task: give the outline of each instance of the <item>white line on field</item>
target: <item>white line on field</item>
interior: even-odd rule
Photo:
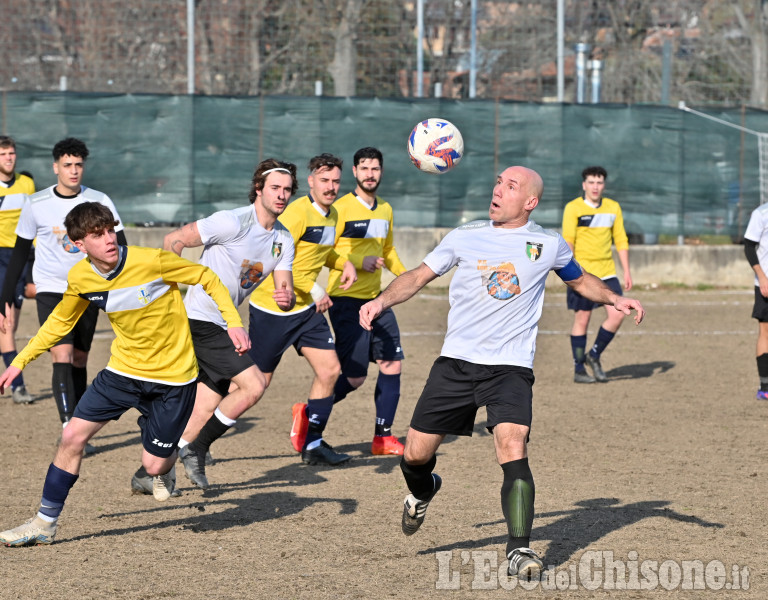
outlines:
[[[635,331],[621,331],[616,335],[627,336],[642,336],[646,335],[657,336],[754,336],[756,331],[744,331],[740,330],[726,331],[659,331],[637,330]],[[400,335],[404,337],[435,336],[444,336],[446,331],[421,331],[405,332],[401,331]],[[570,330],[539,330],[538,335],[570,335]]]

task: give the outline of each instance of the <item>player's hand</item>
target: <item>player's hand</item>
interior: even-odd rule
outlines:
[[[243,355],[250,349],[251,345],[250,339],[246,331],[243,327],[236,327],[232,328],[228,328],[227,332],[234,345],[236,351],[239,355]]]
[[[361,326],[368,331],[372,330],[372,323],[383,311],[383,306],[380,300],[375,299],[368,302],[361,307],[359,313],[359,322]]]
[[[340,283],[339,288],[344,290],[348,290],[357,280],[357,274],[356,269],[351,261],[346,261],[343,268],[342,273],[340,277]]]
[[[283,310],[290,310],[295,303],[295,295],[292,289],[288,290],[287,283],[285,280],[280,288],[276,288],[273,294],[273,298],[277,305]]]
[[[326,293],[320,300],[315,302],[316,310],[317,313],[322,313],[328,310],[333,304],[333,303],[329,295]]]
[[[615,309],[621,311],[626,315],[630,315],[633,308],[636,312],[634,319],[637,326],[641,323],[645,315],[645,311],[639,301],[635,299],[620,296],[613,305]]]
[[[761,294],[764,298],[768,298],[768,278],[763,274],[758,274],[757,276],[759,289]]]
[[[382,257],[374,256],[365,256],[362,265],[364,270],[372,273],[383,267],[385,262]]]
[[[0,374],[0,394],[4,394],[6,388],[11,385],[12,381],[16,379],[22,370],[10,365],[1,376]]]
[[[28,299],[34,299],[36,296],[36,286],[33,282],[29,282],[25,284],[24,293],[24,297]]]
[[[628,291],[632,289],[633,283],[631,276],[627,273],[625,273],[624,276],[624,285],[625,291]]]
[[[0,332],[5,333],[14,331],[15,327],[15,309],[11,307],[6,302],[5,307],[5,317],[0,313]]]

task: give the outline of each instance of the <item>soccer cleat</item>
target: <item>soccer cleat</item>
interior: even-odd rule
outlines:
[[[153,477],[147,474],[147,473],[143,466],[133,475],[131,482],[132,494],[139,494],[154,495],[154,490]],[[177,497],[181,496],[181,491],[177,489],[175,485],[176,481],[175,476],[175,467],[171,470],[173,481],[173,488],[171,493],[171,497]]]
[[[411,494],[405,498],[402,519],[402,530],[405,535],[409,536],[414,534],[420,527],[424,520],[427,508],[429,504],[441,487],[442,481],[439,475],[433,473],[433,491],[428,500],[420,500],[416,498]]]
[[[83,455],[84,457],[93,455],[97,452],[97,448],[90,444],[91,443],[86,443],[86,444],[83,450]]]
[[[518,548],[509,553],[508,557],[509,561],[508,571],[508,575],[513,576],[517,576],[519,580],[530,581],[536,581],[540,580],[543,567],[543,563],[536,553],[531,548]]]
[[[768,400],[768,391],[758,390],[756,397],[757,400]]]
[[[21,526],[6,531],[0,532],[0,543],[10,547],[19,547],[51,544],[54,540],[57,527],[56,523],[50,523],[36,516],[27,521]]]
[[[31,396],[24,385],[22,385],[12,390],[12,399],[15,404],[28,404],[34,401],[33,397]]]
[[[206,476],[205,467],[205,455],[197,453],[191,447],[191,443],[179,451],[179,457],[185,469],[186,474],[189,480],[196,486],[204,490],[210,486]]]
[[[310,450],[303,450],[301,454],[302,462],[311,465],[322,465],[337,466],[345,463],[350,460],[350,456],[343,453],[338,453],[325,441],[321,439],[321,444]]]
[[[371,453],[374,455],[402,455],[404,451],[404,445],[394,436],[374,436],[371,448]]]
[[[215,461],[210,452],[211,451],[207,451],[205,457],[205,462],[206,466],[210,466],[214,464],[216,462]]]
[[[157,501],[164,502],[171,498],[180,495],[175,488],[176,477],[175,476],[175,469],[173,466],[168,473],[162,475],[156,476],[152,478],[152,492],[153,496]]]
[[[592,369],[595,379],[599,382],[607,382],[608,378],[603,369],[601,365],[599,357],[593,357],[591,354],[587,353],[585,360],[586,364]]]
[[[597,379],[585,371],[576,371],[574,374],[574,383],[594,383]]]
[[[303,403],[295,403],[292,407],[292,425],[290,435],[291,444],[296,451],[301,453],[304,446],[308,430],[309,422],[306,412],[307,405]]]

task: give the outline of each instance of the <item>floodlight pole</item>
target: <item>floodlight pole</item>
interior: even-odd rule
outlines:
[[[194,38],[195,22],[195,0],[187,0],[186,4],[187,12],[187,69],[188,73],[187,86],[187,93],[191,95],[195,92],[195,42]]]
[[[423,50],[424,28],[424,0],[418,0],[417,3],[417,87],[416,96],[420,98],[423,97],[423,83],[424,61]]]
[[[477,38],[476,34],[477,24],[477,0],[471,0],[471,34],[470,57],[469,84],[469,98],[476,98],[477,61]]]
[[[564,0],[557,0],[557,101],[560,103],[564,102],[564,11]]]

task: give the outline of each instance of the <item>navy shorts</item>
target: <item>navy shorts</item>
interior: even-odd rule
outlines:
[[[90,352],[98,318],[98,308],[95,304],[91,303],[77,322],[72,330],[54,345],[55,346],[66,344],[71,344],[75,348],[84,352]],[[63,298],[63,294],[52,293],[48,292],[39,292],[36,296],[36,302],[39,322],[42,325],[50,315],[58,304]]]
[[[166,458],[173,454],[186,426],[194,405],[196,385],[192,383],[176,386],[163,383],[138,380],[105,369],[100,371],[77,404],[73,416],[93,423],[119,419],[130,408],[136,408],[141,414],[138,421],[142,434],[142,443],[145,450],[155,456]]]
[[[760,322],[768,322],[768,299],[763,297],[758,286],[755,286],[755,299],[753,308],[752,317],[756,319]]]
[[[303,347],[327,350],[336,350],[334,339],[327,321],[323,315],[312,308],[293,314],[277,315],[249,306],[249,334],[251,341],[251,347],[249,354],[254,363],[265,373],[274,373],[285,351],[292,345],[301,356]]]
[[[373,331],[364,330],[359,323],[359,312],[361,307],[370,300],[345,297],[332,297],[333,304],[328,311],[336,338],[336,346],[343,373],[348,378],[366,377],[369,363],[378,360],[390,361],[403,360],[404,356],[401,346],[399,328],[393,311],[389,308],[384,310],[378,318],[373,321]]]
[[[530,427],[532,420],[532,387],[535,379],[531,368],[508,365],[485,365],[439,356],[434,363],[424,388],[415,408],[410,425],[414,430],[431,434],[447,434],[471,436],[477,411],[482,405],[487,409],[487,427],[490,432],[498,423],[512,423]]]
[[[24,290],[26,283],[27,265],[25,265],[20,278],[16,285],[13,304],[16,308],[21,308],[24,297]],[[0,286],[2,286],[4,282],[7,270],[13,250],[13,248],[0,247]]]
[[[603,304],[587,299],[582,296],[569,287],[567,289],[567,307],[569,310],[580,311],[590,311],[603,305]],[[623,296],[623,291],[620,283],[617,277],[612,277],[602,281],[612,290],[612,291],[621,296]]]
[[[214,323],[192,319],[188,319],[199,370],[198,380],[223,397],[227,395],[232,378],[254,365],[248,354],[238,354],[226,330]]]

